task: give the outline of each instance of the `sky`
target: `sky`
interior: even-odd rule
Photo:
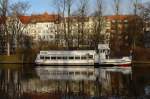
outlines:
[[[20,1],[25,1],[29,2],[29,3],[31,6],[29,10],[28,9],[28,14],[41,14],[45,12],[51,13],[55,13],[56,11],[56,10],[52,2],[54,0],[11,0],[11,4],[12,3]],[[113,14],[114,10],[112,1],[114,0],[103,0],[105,5],[104,8],[103,12],[104,12],[105,15],[109,15]],[[121,11],[120,10],[121,14],[133,13],[131,12],[128,11],[131,9],[131,3],[128,2],[132,0],[122,0]],[[90,3],[89,12],[93,13],[92,12],[95,7],[95,5],[94,0],[90,0],[89,5]],[[150,0],[138,0],[143,3],[146,2],[150,1]],[[77,0],[73,0],[75,1]]]

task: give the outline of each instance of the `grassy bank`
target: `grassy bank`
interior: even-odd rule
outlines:
[[[35,57],[35,55],[30,54],[26,54],[24,55],[9,55],[11,56],[4,55],[0,55],[0,62],[1,64],[4,63],[10,64],[9,63],[11,64],[12,62],[13,64],[20,63],[34,63]]]
[[[9,55],[11,56],[4,55],[0,55],[0,63],[21,63],[22,61],[22,59],[17,55]]]

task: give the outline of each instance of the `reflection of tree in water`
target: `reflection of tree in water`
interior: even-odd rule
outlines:
[[[19,99],[21,95],[21,83],[20,78],[21,80],[20,76],[21,77],[20,73],[21,75],[20,71],[16,71],[16,70],[13,71],[9,69],[3,69],[2,71],[1,69],[0,76],[0,95],[1,99]]]
[[[43,80],[39,79],[36,74],[34,68],[26,69],[28,68],[23,68],[23,70],[2,69],[1,68],[0,75],[0,99],[31,99],[37,96],[39,97],[40,96],[44,95],[47,97],[53,97],[57,96],[66,98],[73,97],[82,96],[83,99],[86,99],[87,96],[97,96],[118,95],[118,96],[123,95],[129,95],[130,87],[130,75],[123,75],[122,73],[106,72],[107,75],[103,75],[107,77],[98,78],[94,82],[94,80],[69,80],[70,79],[64,80],[55,80],[51,79]],[[102,79],[103,81],[103,82],[101,81]]]

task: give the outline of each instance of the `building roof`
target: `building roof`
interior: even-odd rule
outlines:
[[[24,24],[26,24],[30,23],[30,21],[31,17],[29,16],[19,16],[20,21]]]
[[[105,16],[106,19],[111,20],[121,20],[132,19],[136,17],[133,15],[112,15],[110,16]]]
[[[20,21],[24,24],[32,23],[43,22],[55,22],[61,17],[58,15],[45,13],[43,14],[38,15],[24,16],[19,16]]]
[[[58,15],[54,14],[48,14],[46,11],[44,14],[34,15],[34,14],[30,16],[19,16],[20,21],[24,24],[32,23],[43,22],[56,22],[60,19],[62,19],[62,17]],[[133,15],[111,15],[109,16],[104,16],[105,19],[106,17],[106,19],[111,21],[112,20],[130,20],[135,19],[135,16]],[[85,17],[83,18],[79,16],[73,16],[69,17],[70,21],[76,20],[80,21],[84,19],[84,21],[88,21],[90,17]],[[65,17],[65,19],[68,19],[68,17]]]

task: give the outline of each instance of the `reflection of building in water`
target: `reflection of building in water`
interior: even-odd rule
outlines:
[[[17,99],[15,98],[20,97],[21,93],[21,84],[20,80],[21,76],[20,72],[17,70],[4,69],[2,70],[1,68],[0,77],[0,98],[3,99],[12,99],[13,96],[13,99]]]

